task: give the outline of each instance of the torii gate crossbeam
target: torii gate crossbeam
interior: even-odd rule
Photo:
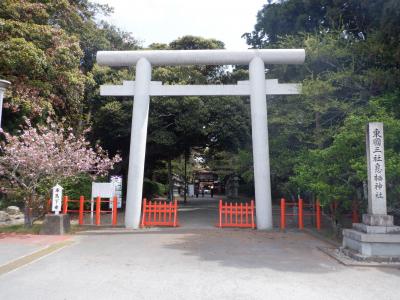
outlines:
[[[300,85],[294,84],[278,84],[277,80],[265,80],[265,64],[300,64],[304,62],[306,52],[302,49],[265,49],[260,50],[231,51],[227,50],[166,50],[132,51],[98,51],[97,56],[97,61],[100,65],[115,66],[129,66],[136,65],[136,82],[129,81],[120,86],[112,86],[106,85],[101,87],[101,94],[109,96],[134,96],[133,116],[131,135],[125,219],[125,226],[129,228],[138,228],[140,223],[145,154],[150,96],[214,95],[250,95],[254,170],[257,229],[272,229],[272,207],[271,198],[267,111],[266,94],[299,94]],[[240,82],[236,85],[213,85],[207,86],[201,85],[195,86],[165,85],[151,81],[152,65],[223,65],[226,64],[249,64],[249,81]]]

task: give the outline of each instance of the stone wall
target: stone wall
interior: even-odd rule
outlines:
[[[0,210],[0,226],[15,225],[25,224],[24,223],[24,215],[17,206],[10,206],[5,209],[7,210]]]

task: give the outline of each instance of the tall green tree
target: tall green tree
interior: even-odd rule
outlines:
[[[327,30],[343,30],[347,33],[363,39],[372,31],[382,29],[383,24],[393,24],[393,20],[389,21],[391,17],[396,15],[394,8],[398,7],[398,1],[377,0],[373,1],[363,0],[321,0],[315,1],[293,0],[283,0],[270,3],[264,5],[257,15],[257,22],[252,32],[243,35],[246,39],[248,44],[256,48],[273,46],[283,36],[296,34],[300,32],[314,33]]]
[[[137,42],[131,36],[104,22],[96,22],[95,16],[99,14],[107,14],[112,11],[108,6],[95,4],[86,0],[74,1],[70,0],[28,1],[5,0],[0,2],[0,50],[2,54],[0,58],[0,75],[13,83],[4,105],[5,110],[4,127],[11,130],[21,124],[23,115],[39,122],[49,114],[53,118],[66,117],[72,127],[78,127],[86,120],[85,115],[90,108],[90,100],[94,93],[95,85],[91,72],[96,51],[103,49],[130,49],[137,48]]]
[[[284,195],[296,197],[298,192],[316,197],[324,197],[324,203],[340,199],[346,207],[353,197],[361,199],[360,185],[361,179],[345,168],[354,157],[361,158],[365,151],[360,151],[364,142],[362,123],[371,120],[381,120],[388,123],[391,129],[399,116],[393,115],[385,117],[384,113],[371,114],[371,108],[382,111],[381,106],[396,94],[400,83],[398,73],[398,28],[396,16],[400,13],[400,8],[397,1],[311,1],[287,0],[267,4],[259,11],[256,25],[253,32],[245,34],[248,44],[255,48],[303,48],[307,51],[305,64],[300,66],[276,66],[270,70],[267,76],[285,81],[303,82],[302,95],[286,97],[280,96],[268,98],[272,185],[275,197]],[[360,132],[357,136],[348,127],[353,119],[358,119],[358,127],[352,126]],[[358,138],[358,149],[351,146],[352,138]],[[391,101],[391,109],[397,106]],[[362,169],[366,165],[357,164]],[[377,97],[382,100],[375,103]],[[393,177],[393,183],[398,179]]]

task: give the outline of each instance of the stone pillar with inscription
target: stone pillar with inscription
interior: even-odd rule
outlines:
[[[363,215],[362,223],[354,223],[352,229],[343,229],[343,251],[348,255],[356,259],[362,260],[393,261],[400,261],[400,226],[394,226],[393,220],[393,216],[387,214],[386,193],[385,170],[384,140],[383,123],[379,122],[375,122],[367,124],[366,137],[367,167],[368,171],[368,213]]]
[[[62,235],[68,233],[70,230],[70,216],[67,214],[60,214],[62,206],[62,194],[63,188],[58,184],[52,188],[52,210],[54,214],[45,214],[45,218],[40,231],[40,234],[47,235]]]

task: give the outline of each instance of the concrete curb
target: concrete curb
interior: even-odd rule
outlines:
[[[75,242],[71,240],[65,241],[53,244],[41,249],[34,252],[18,258],[0,266],[0,276],[15,270],[19,268],[29,264],[42,258],[46,256],[56,252],[67,246],[71,245]]]
[[[400,271],[400,262],[383,262],[361,261],[357,260],[350,258],[352,257],[347,256],[337,248],[319,247],[317,247],[320,251],[333,258],[340,263],[345,266],[368,267],[372,267],[377,268],[375,267],[384,268],[392,268],[399,269]]]
[[[340,247],[341,245],[340,243],[330,239],[326,237],[319,233],[309,229],[306,229],[305,227],[304,232],[307,234],[313,237],[331,245],[335,247]]]

